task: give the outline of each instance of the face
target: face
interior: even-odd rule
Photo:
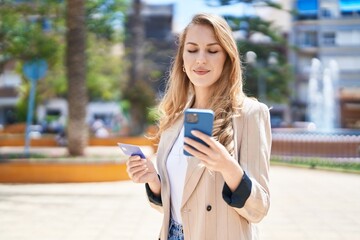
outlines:
[[[205,89],[209,90],[214,83],[220,78],[226,58],[225,50],[221,47],[215,36],[213,29],[209,26],[205,25],[194,25],[188,28],[184,44],[183,60],[186,73],[196,90]]]

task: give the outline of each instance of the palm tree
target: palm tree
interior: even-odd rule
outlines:
[[[68,150],[70,155],[75,156],[80,156],[84,154],[84,150],[87,144],[88,136],[87,126],[85,122],[87,101],[86,76],[86,57],[85,53],[86,43],[85,5],[85,0],[68,0],[66,8],[66,19],[67,33],[66,37],[67,41],[66,58],[66,63],[68,87],[68,94],[69,118],[67,131],[68,141]]]

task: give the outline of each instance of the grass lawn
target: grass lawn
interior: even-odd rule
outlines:
[[[344,159],[333,158],[335,159],[330,158],[326,158],[294,157],[289,158],[279,157],[271,157],[271,164],[274,165],[291,166],[296,167],[300,167],[313,169],[330,170],[344,172],[348,172],[360,174],[360,159],[350,159],[342,158]]]

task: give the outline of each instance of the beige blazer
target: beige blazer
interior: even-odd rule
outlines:
[[[251,193],[242,208],[231,207],[225,202],[222,196],[224,181],[220,173],[210,171],[204,167],[199,160],[193,157],[189,159],[184,188],[181,211],[185,240],[240,240],[258,239],[257,229],[254,223],[259,222],[267,213],[270,205],[269,182],[268,174],[271,145],[271,133],[269,111],[267,106],[254,100],[245,98],[241,116],[233,118],[233,123],[235,131],[235,156],[239,161],[241,166],[251,180]],[[160,236],[161,240],[167,240],[170,216],[170,187],[166,165],[166,159],[183,125],[183,117],[162,134],[157,153],[157,166],[161,181],[161,192],[162,206],[150,204],[155,208],[163,213],[163,222]]]

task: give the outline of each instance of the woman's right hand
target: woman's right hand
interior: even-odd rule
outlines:
[[[151,160],[147,159],[141,159],[140,156],[131,156],[126,163],[127,167],[127,172],[131,180],[136,183],[149,183],[158,181],[158,175],[154,166],[154,165]]]

